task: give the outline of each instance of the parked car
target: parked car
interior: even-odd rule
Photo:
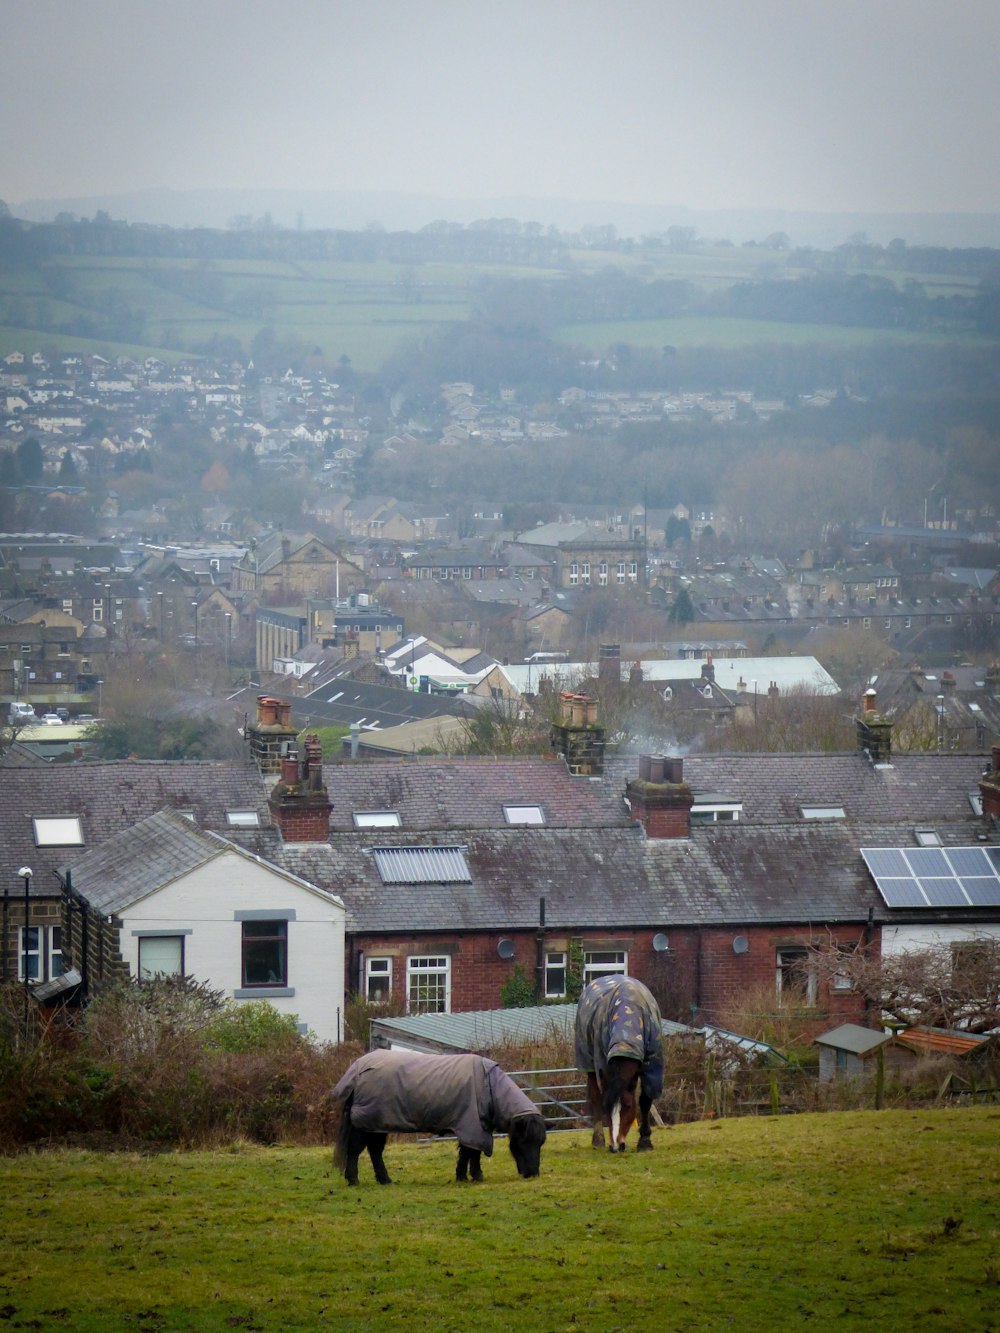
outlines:
[[[53,711],[61,718],[64,723],[69,722],[70,718],[69,710],[63,706],[57,706]]]
[[[43,725],[54,726],[63,726],[63,719],[55,712],[49,712],[42,715],[41,722]]]
[[[33,706],[29,703],[24,701],[17,701],[9,703],[8,721],[12,723],[32,724],[37,720]]]

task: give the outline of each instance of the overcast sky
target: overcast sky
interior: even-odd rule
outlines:
[[[5,112],[0,148],[0,196],[9,202],[167,187],[407,191],[449,197],[529,196],[723,208],[890,212],[1000,212],[1000,0],[531,0],[77,0],[5,0],[0,23],[0,76]]]

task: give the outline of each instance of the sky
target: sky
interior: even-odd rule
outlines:
[[[450,197],[601,200],[705,209],[753,208],[837,212],[1000,212],[1000,0],[619,0],[265,0],[5,0],[0,13],[0,79],[5,107],[0,147],[0,198],[8,201],[102,195],[153,188],[395,191]]]

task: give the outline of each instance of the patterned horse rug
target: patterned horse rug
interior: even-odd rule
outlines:
[[[453,1134],[463,1146],[492,1157],[494,1133],[508,1133],[514,1118],[538,1114],[538,1108],[494,1061],[474,1054],[432,1055],[390,1050],[375,1050],[353,1063],[335,1087],[333,1096],[341,1101],[351,1097],[350,1119],[355,1128],[378,1133],[410,1133]]]
[[[664,1074],[661,1016],[656,1001],[645,985],[634,978],[621,975],[600,977],[585,987],[580,996],[575,1024],[575,1060],[578,1068],[605,1081],[608,1071],[608,1063],[612,1058],[621,1057],[640,1061],[642,1092],[652,1101],[662,1093]]]

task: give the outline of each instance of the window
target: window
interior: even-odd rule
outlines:
[[[567,956],[564,951],[547,952],[545,959],[544,992],[546,998],[561,998],[566,996],[566,982]]]
[[[844,807],[836,806],[804,805],[800,807],[801,816],[807,820],[840,820],[846,818]]]
[[[183,936],[141,936],[138,941],[138,967],[140,979],[148,979],[160,976],[182,976],[184,972],[183,947]]]
[[[811,1007],[816,1005],[816,972],[810,965],[809,951],[804,948],[779,948],[776,953],[776,992],[778,997],[796,1005]]]
[[[414,956],[407,959],[407,1013],[450,1013],[450,958],[446,956]]]
[[[545,821],[544,813],[541,807],[537,805],[504,805],[504,812],[507,823],[513,825],[543,825]]]
[[[232,827],[258,827],[260,823],[258,813],[252,810],[234,810],[226,812],[226,820],[228,825]]]
[[[571,585],[577,584],[579,580],[579,566],[577,562],[571,562],[570,567],[569,580]]]
[[[49,980],[62,974],[61,926],[28,926],[26,938],[23,925],[18,931],[18,948],[17,979],[22,983],[25,979],[25,950],[27,946],[27,977],[29,981],[36,982]]]
[[[80,817],[37,817],[32,820],[35,845],[39,847],[82,846],[84,842]]]
[[[915,830],[915,840],[919,846],[925,847],[942,846],[942,839],[936,830],[928,828],[919,828]]]
[[[358,811],[353,813],[353,821],[356,828],[375,828],[400,827],[400,815],[394,811]]]
[[[629,577],[631,581],[636,581],[638,576],[638,562],[634,561],[629,563]]]
[[[620,974],[624,975],[627,971],[627,953],[623,951],[586,951],[584,955],[584,984],[603,976]]]
[[[853,983],[848,972],[837,972],[832,975],[831,987],[834,992],[845,992],[853,989]],[[856,951],[857,945],[850,943],[836,945],[836,952],[846,963]]]
[[[624,561],[617,562],[616,579],[619,584],[623,584],[625,582],[626,572],[626,565]]]
[[[392,988],[392,958],[365,958],[365,987],[364,991],[366,999],[369,1003],[384,1003],[390,999]]]
[[[246,987],[269,986],[287,986],[287,920],[244,920],[242,924],[242,985]]]

